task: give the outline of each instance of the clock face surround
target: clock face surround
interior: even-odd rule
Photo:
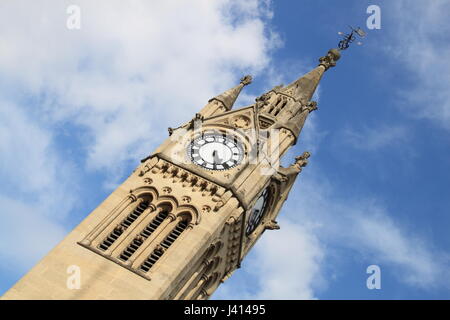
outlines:
[[[198,137],[191,141],[188,147],[188,155],[191,161],[200,167],[211,170],[227,170],[232,168],[241,163],[244,156],[244,149],[242,143],[234,136],[230,136],[220,132],[205,132]]]

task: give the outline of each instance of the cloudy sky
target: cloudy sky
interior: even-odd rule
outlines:
[[[366,27],[368,5],[377,4],[381,9],[381,30],[369,30],[363,46],[356,46],[345,52],[337,67],[327,71],[316,96],[320,107],[310,117],[298,143],[283,161],[287,163],[305,150],[311,151],[310,163],[302,173],[280,215],[281,230],[267,232],[232,277],[215,293],[214,298],[271,299],[419,299],[450,299],[450,236],[450,58],[450,1],[386,1],[344,0],[336,4],[326,0],[288,2],[207,0],[201,1],[44,1],[3,0],[0,4],[0,237],[0,294],[7,290],[109,194],[167,135],[167,127],[175,127],[189,119],[213,96],[236,84],[242,75],[251,73],[255,79],[236,104],[244,106],[275,85],[288,83],[315,66],[318,58],[337,45],[339,31],[347,31],[347,24]],[[381,270],[381,290],[368,290],[366,268],[377,264]],[[67,29],[67,9],[72,3],[81,7],[81,29]]]

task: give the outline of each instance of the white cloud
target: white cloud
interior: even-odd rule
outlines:
[[[450,129],[450,81],[450,43],[448,39],[450,28],[448,21],[448,12],[450,12],[450,2],[445,0],[423,1],[403,1],[390,2],[385,10],[390,10],[393,21],[389,24],[393,27],[388,32],[390,41],[385,44],[388,53],[398,59],[396,63],[407,70],[409,74],[409,85],[400,92],[402,101],[401,105],[403,110],[412,116],[430,119],[444,127]]]
[[[437,286],[443,285],[447,287],[450,285],[449,281],[442,281],[448,267],[444,254],[434,251],[430,243],[396,223],[392,218],[379,208],[375,206],[371,206],[369,214],[356,213],[351,216],[353,232],[352,238],[349,243],[359,244],[354,247],[359,251],[364,250],[366,255],[369,252],[373,259],[378,259],[382,262],[386,262],[390,265],[398,268],[396,273],[399,278],[410,285],[422,288],[433,288]]]
[[[280,218],[279,222],[282,226],[282,230],[266,232],[258,241],[242,263],[242,268],[235,271],[232,277],[219,287],[211,298],[215,299],[317,299],[316,291],[325,285],[322,268],[325,249],[317,238],[313,226],[303,223],[295,222],[288,218]]]
[[[254,270],[261,275],[258,279],[257,285],[260,289],[254,294],[249,297],[253,299],[316,299],[315,292],[322,282],[322,278],[321,268],[325,251],[313,231],[308,228],[304,223],[299,224],[288,219],[280,219],[279,223],[283,225],[283,232],[269,232],[265,234],[255,248],[256,254],[245,266],[247,270]]]
[[[301,175],[284,208],[280,218],[281,230],[266,233],[244,262],[244,269],[236,271],[232,278],[218,289],[216,298],[232,298],[276,297],[292,299],[317,297],[322,289],[333,282],[342,270],[337,270],[332,274],[326,274],[330,268],[339,264],[339,259],[346,260],[350,257],[339,257],[338,252],[352,253],[352,259],[363,263],[381,265],[383,270],[392,272],[398,280],[415,289],[450,288],[446,275],[449,265],[448,255],[435,247],[430,238],[420,232],[420,225],[408,224],[383,205],[382,195],[369,194],[364,198],[348,195],[342,197],[336,184],[325,177],[314,160],[314,155],[320,148],[320,138],[328,134],[310,117],[302,133],[299,146],[314,149],[310,163]],[[387,43],[388,52],[398,58],[398,63],[410,72],[412,85],[401,95],[405,102],[402,106],[407,114],[431,119],[448,128],[450,121],[450,80],[449,43],[445,40],[449,32],[448,16],[449,2],[437,0],[429,3],[398,1],[383,9],[395,11],[395,30],[390,30],[391,41]],[[365,151],[375,151],[404,144],[411,140],[411,132],[407,127],[400,125],[375,127],[363,127],[359,130],[348,128],[341,136],[345,145]],[[286,158],[303,152],[297,147],[288,153]],[[298,270],[307,270],[310,274],[306,275]],[[297,256],[302,263],[297,264]]]
[[[342,140],[341,143],[354,147],[354,148],[369,151],[376,151],[383,148],[404,144],[410,139],[410,134],[405,126],[399,125],[381,125],[377,127],[363,127],[362,129],[348,128],[344,129],[341,137],[338,138]]]
[[[21,106],[7,101],[0,101],[0,152],[1,156],[0,175],[2,182],[0,189],[0,217],[2,221],[0,225],[0,232],[2,240],[0,244],[0,253],[2,257],[0,267],[4,269],[11,269],[14,264],[14,274],[26,270],[62,238],[67,231],[61,223],[67,216],[74,204],[73,192],[77,190],[73,165],[68,161],[60,158],[56,152],[51,133],[34,122],[32,118],[26,114]]]
[[[73,165],[70,160],[60,158],[56,150],[51,131],[41,127],[39,123],[24,111],[23,106],[6,101],[0,101],[0,142],[1,162],[0,173],[3,183],[0,190],[7,195],[15,200],[23,199],[29,205],[35,205],[37,209],[33,210],[57,219],[65,218],[73,202],[72,192],[65,192],[69,189],[77,191]]]
[[[81,11],[81,30],[67,30],[65,21],[68,16],[65,12],[69,2],[38,1],[33,3],[17,1],[8,3],[0,14],[2,45],[3,54],[0,58],[0,71],[28,92],[38,95],[44,93],[42,104],[51,123],[68,121],[82,128],[90,138],[85,145],[88,151],[87,165],[93,169],[121,170],[126,161],[147,155],[169,126],[174,126],[186,121],[213,96],[237,83],[244,71],[256,73],[267,65],[269,58],[268,54],[275,44],[275,38],[265,28],[265,20],[271,11],[266,2],[252,1],[243,4],[237,1],[198,1],[194,2],[172,1],[156,2],[134,1],[132,5],[119,1],[78,1]],[[176,108],[177,112],[168,112],[168,107]],[[24,4],[29,10],[19,10]]]
[[[5,197],[0,195],[0,205],[2,209],[1,216],[2,222],[0,225],[0,231],[2,239],[0,243],[0,253],[2,258],[0,267],[3,271],[8,270],[14,275],[24,272],[30,268],[59,241],[61,241],[68,231],[58,221],[55,217],[48,217],[42,207],[32,202],[18,201],[11,197]]]
[[[0,13],[0,81],[5,88],[0,94],[0,146],[2,155],[0,177],[3,183],[0,192],[2,242],[0,246],[1,261],[15,263],[18,269],[28,268],[64,235],[64,220],[74,208],[81,194],[77,187],[77,177],[87,180],[90,174],[85,169],[108,172],[109,180],[104,183],[109,189],[115,185],[129,163],[148,155],[166,134],[168,126],[176,126],[188,120],[213,96],[238,83],[240,77],[246,73],[257,73],[267,66],[270,59],[270,52],[277,44],[277,37],[268,27],[271,11],[268,1],[190,1],[94,1],[76,1],[81,10],[81,30],[66,29],[67,8],[73,1],[4,1]],[[76,160],[67,159],[67,154],[77,152]],[[58,141],[64,135],[71,143]]]
[[[412,286],[424,289],[431,288],[441,285],[448,287],[450,283],[440,281],[445,278],[445,270],[449,268],[446,254],[434,248],[432,243],[413,226],[408,226],[400,220],[393,218],[395,215],[382,205],[377,196],[362,198],[356,198],[348,195],[344,198],[338,197],[337,187],[321,175],[316,166],[312,163],[305,171],[299,182],[299,192],[293,193],[284,212],[288,218],[299,224],[313,226],[313,236],[320,240],[319,247],[327,248],[324,253],[326,263],[334,263],[327,258],[333,257],[333,250],[345,248],[358,253],[361,261],[370,261],[374,264],[383,264],[387,266],[397,274],[400,281]],[[296,250],[295,244],[290,249]],[[330,280],[327,276],[323,275],[323,278]]]
[[[429,238],[419,232],[421,226],[412,224],[393,217],[397,216],[382,204],[382,195],[368,195],[362,198],[346,194],[344,198],[340,193],[338,185],[324,176],[314,157],[321,147],[317,138],[327,134],[320,130],[318,124],[315,120],[311,126],[305,126],[302,136],[304,140],[298,143],[303,146],[312,145],[311,139],[316,140],[315,148],[309,164],[300,175],[280,215],[280,230],[266,232],[243,263],[243,269],[237,270],[229,280],[216,291],[215,299],[224,299],[230,297],[237,299],[273,298],[284,299],[316,299],[324,289],[330,287],[344,270],[338,269],[343,261],[353,261],[368,265],[375,264],[382,266],[382,272],[388,271],[396,276],[397,280],[413,288],[423,289],[450,288],[446,275],[449,265],[448,255],[435,247]],[[286,156],[292,158],[298,153],[299,146],[290,151]],[[389,144],[389,138],[386,143],[374,143],[374,147],[384,147]],[[351,254],[351,257],[342,255],[342,253]],[[341,295],[345,299],[345,290]],[[366,269],[360,269],[363,274]]]

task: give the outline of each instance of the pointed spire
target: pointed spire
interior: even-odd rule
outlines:
[[[221,102],[228,112],[232,107],[240,93],[243,87],[251,83],[252,79],[251,75],[247,75],[240,79],[240,84],[211,99],[207,102],[211,102],[214,100]]]
[[[293,144],[295,144],[309,113],[317,109],[317,103],[311,100],[325,71],[336,65],[336,61],[340,58],[340,49],[332,49],[328,51],[327,55],[319,59],[319,65],[311,71],[304,75],[285,87],[278,86],[268,92],[269,96],[266,103],[261,108],[264,112],[276,117],[274,128],[286,128],[293,134],[294,138]]]
[[[310,101],[325,71],[332,67],[336,66],[336,62],[340,57],[340,53],[338,49],[331,49],[326,56],[319,58],[320,63],[317,67],[308,73],[304,75],[281,90],[281,92],[299,101],[303,104],[305,104]]]

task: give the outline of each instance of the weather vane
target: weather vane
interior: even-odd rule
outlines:
[[[349,26],[351,30],[352,31],[348,34],[344,34],[343,32],[338,32],[339,35],[343,35],[343,37],[340,41],[338,45],[339,49],[342,50],[346,50],[355,39],[356,39],[355,34],[362,38],[366,36],[366,33],[360,28],[359,27],[355,29],[351,26]],[[363,43],[359,41],[358,40],[357,44],[360,45]]]

